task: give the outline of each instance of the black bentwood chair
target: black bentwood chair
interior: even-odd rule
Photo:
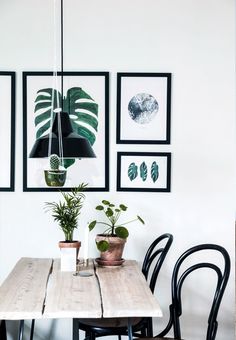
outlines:
[[[5,320],[0,320],[0,339],[3,340],[7,340],[6,325]]]
[[[230,259],[228,254],[226,250],[222,247],[218,245],[210,244],[203,244],[191,248],[184,253],[177,261],[173,271],[172,280],[172,303],[169,308],[170,312],[170,317],[169,322],[166,328],[158,335],[153,338],[145,337],[145,340],[167,340],[176,339],[181,340],[180,319],[181,314],[182,316],[182,311],[181,292],[183,283],[186,277],[192,272],[198,269],[205,268],[211,269],[216,272],[217,280],[216,288],[214,296],[213,301],[208,319],[208,323],[206,336],[206,340],[215,340],[218,326],[217,317],[222,298],[227,284],[230,272]],[[186,269],[181,275],[179,274],[180,268],[185,259],[189,257],[192,254],[204,250],[213,250],[217,252],[222,254],[224,261],[224,267],[222,271],[217,265],[207,262],[201,262],[191,266]],[[169,331],[173,327],[174,338],[166,337],[165,336]]]
[[[173,235],[166,233],[157,238],[150,246],[145,256],[142,267],[142,271],[147,281],[149,281],[149,285],[152,292],[154,293],[157,278],[163,263],[173,241]],[[96,338],[96,337],[112,335],[118,335],[120,340],[121,335],[127,335],[127,318],[105,318],[103,319],[83,319],[79,320],[79,329],[85,331],[86,338],[92,340]],[[132,326],[133,334],[137,336],[146,336],[153,337],[152,318],[148,317],[149,318],[132,318],[131,321]]]

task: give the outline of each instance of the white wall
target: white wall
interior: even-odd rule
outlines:
[[[65,70],[110,71],[110,168],[111,180],[109,193],[89,193],[79,224],[79,237],[83,242],[83,229],[91,218],[94,205],[102,198],[125,202],[129,207],[131,216],[137,212],[146,220],[146,226],[131,226],[125,257],[142,260],[147,247],[154,238],[164,232],[171,232],[174,236],[174,244],[164,266],[157,291],[158,297],[165,313],[163,320],[158,320],[158,328],[165,324],[168,313],[170,276],[174,262],[185,249],[195,244],[209,242],[218,243],[226,247],[232,258],[233,269],[220,311],[218,340],[234,340],[234,205],[233,174],[235,111],[234,100],[235,92],[234,65],[235,59],[234,0],[128,0],[112,1],[108,0],[92,1],[65,0]],[[43,212],[44,201],[60,199],[58,193],[22,193],[22,71],[51,70],[53,57],[52,30],[52,0],[0,0],[0,70],[15,70],[17,74],[16,145],[16,189],[14,193],[0,193],[0,281],[4,279],[18,259],[23,256],[48,257],[60,255],[56,244],[63,236],[50,217]],[[116,75],[118,71],[137,72],[172,72],[172,107],[171,146],[124,146],[115,144],[116,90]],[[116,151],[128,150],[133,151],[137,149],[141,151],[172,151],[172,189],[170,193],[115,193],[116,169]],[[201,285],[196,277],[187,283],[184,308],[189,316],[183,325],[183,337],[193,340],[204,339],[204,334],[207,304],[211,302],[209,289],[214,282],[211,276]],[[70,334],[70,321],[38,321],[36,329],[36,339],[68,339]],[[200,329],[193,332],[193,324],[200,325]],[[96,255],[95,247],[91,252],[91,256]],[[194,318],[194,308],[197,314]]]

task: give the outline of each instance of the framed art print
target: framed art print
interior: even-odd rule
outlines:
[[[1,164],[0,187],[0,191],[14,191],[14,186],[15,182],[14,178],[15,154],[15,72],[0,72],[0,133],[0,150]]]
[[[74,131],[87,139],[90,143],[97,158],[67,159],[63,157],[63,164],[67,171],[66,181],[63,187],[58,188],[64,192],[76,187],[83,182],[88,184],[87,191],[109,191],[109,72],[63,72],[63,105],[68,113]],[[61,97],[61,73],[57,72],[57,76],[51,72],[23,72],[23,191],[57,191],[58,187],[48,186],[45,181],[44,174],[44,170],[49,168],[49,158],[30,158],[29,155],[36,139],[44,136],[50,133],[51,124],[56,112],[60,111],[61,101],[56,97]]]
[[[171,106],[171,73],[117,73],[117,144],[170,144],[170,128]]]
[[[117,191],[124,191],[157,192],[170,192],[171,178],[171,153],[159,152],[117,152]]]

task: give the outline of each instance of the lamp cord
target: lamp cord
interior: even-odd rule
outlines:
[[[54,0],[54,16],[53,14],[54,22],[53,20],[54,26],[54,39],[53,37],[54,45],[54,50],[53,73],[52,96],[51,110],[50,115],[50,130],[49,135],[48,154],[48,158],[51,154],[52,144],[52,129],[54,117],[53,113],[54,109],[54,105],[55,95],[56,93],[57,108],[55,112],[58,118],[57,120],[58,126],[58,137],[59,143],[58,147],[59,151],[59,156],[61,160],[62,166],[64,166],[63,151],[62,133],[61,122],[61,114],[63,111],[63,0],[61,0],[61,103],[60,102],[59,98],[58,83],[57,60],[57,24],[56,20],[57,16],[57,5],[56,7],[57,0]],[[60,113],[58,112],[60,105],[61,104]]]
[[[64,29],[63,25],[64,11],[63,4],[63,0],[61,0],[61,90],[62,110],[63,113],[63,99],[64,95],[63,82],[64,62],[64,38],[63,29]]]

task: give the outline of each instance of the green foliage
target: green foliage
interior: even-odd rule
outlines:
[[[159,176],[159,169],[158,164],[154,161],[151,166],[151,177],[154,183],[155,183]]]
[[[145,162],[141,162],[143,163],[140,165],[140,176],[144,182],[145,180],[146,182],[147,176],[147,166]]]
[[[91,232],[97,224],[103,224],[105,228],[103,235],[108,236],[106,237],[112,236],[116,236],[125,239],[130,235],[127,229],[124,225],[137,221],[141,222],[142,224],[146,224],[140,216],[138,216],[133,220],[123,223],[117,223],[120,217],[123,212],[127,211],[128,207],[123,204],[119,204],[119,206],[114,206],[116,205],[106,200],[102,200],[101,204],[100,204],[94,208],[102,213],[106,216],[107,222],[103,222],[95,220],[89,223],[88,227]],[[99,251],[105,251],[109,249],[109,244],[107,240],[103,240],[96,243]]]
[[[73,241],[73,233],[77,226],[77,220],[83,205],[84,200],[86,196],[82,193],[88,184],[82,183],[76,188],[71,190],[71,192],[65,193],[60,191],[64,199],[63,201],[55,202],[45,202],[46,211],[51,211],[54,221],[57,221],[65,236],[65,241]]]
[[[69,113],[69,115],[74,132],[88,139],[91,145],[93,145],[96,139],[96,134],[98,127],[98,105],[91,96],[86,93],[81,87],[73,87],[68,90],[66,95],[63,99],[63,110]],[[34,111],[36,115],[35,117],[36,137],[37,138],[41,137],[49,132],[52,124],[51,119],[52,114],[52,122],[55,116],[55,112],[61,110],[61,93],[55,89],[49,88],[45,88],[38,91],[35,101],[35,107]],[[64,167],[67,168],[75,162],[75,159],[64,159],[63,162]]]
[[[129,165],[128,170],[128,176],[132,182],[137,176],[138,174],[138,169],[137,165],[133,162]]]

